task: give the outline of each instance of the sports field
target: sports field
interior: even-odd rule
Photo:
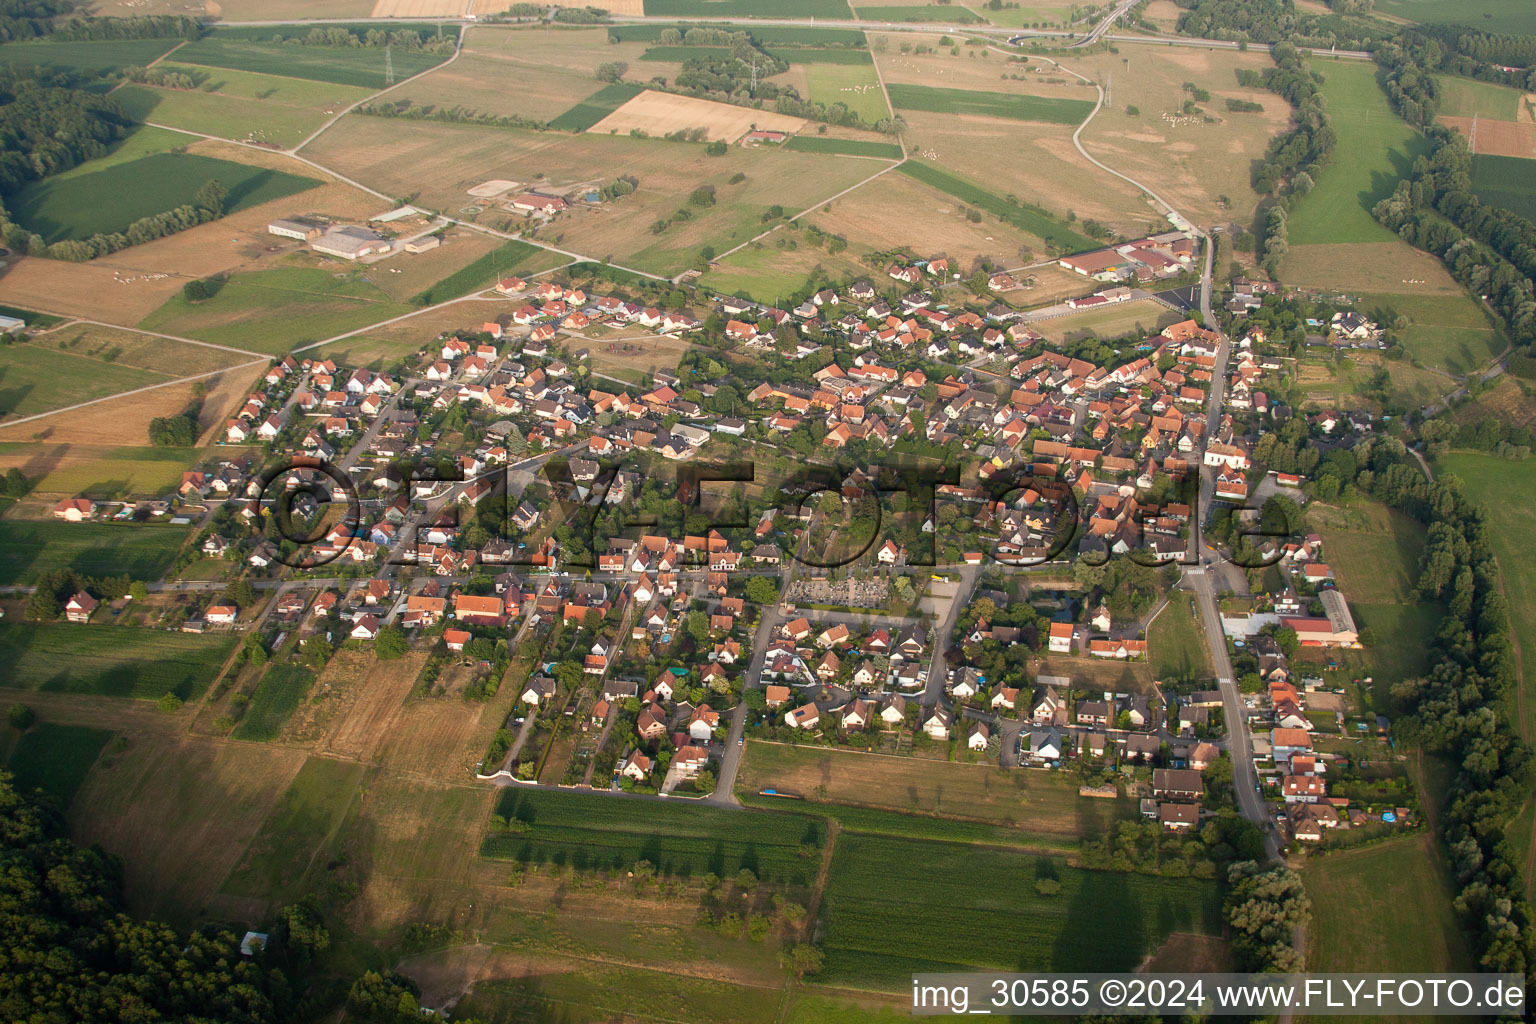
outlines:
[[[838,837],[822,903],[826,960],[818,982],[860,989],[897,990],[909,988],[913,972],[986,970],[1059,971],[1082,970],[1129,971],[1173,931],[1220,934],[1220,889],[1214,881],[1078,870],[1055,858],[963,844],[844,834]],[[1035,884],[1048,878],[1060,884],[1056,895],[1040,895]]]
[[[14,787],[24,794],[39,788],[55,801],[59,809],[67,809],[99,754],[113,733],[106,729],[42,722],[31,727],[19,740],[5,767],[12,773]]]
[[[1154,332],[1178,321],[1181,317],[1164,306],[1149,299],[1142,299],[1040,321],[1033,325],[1035,330],[1052,342],[1071,341],[1089,337],[1109,339],[1132,333],[1139,328]]]
[[[807,64],[804,69],[809,89],[809,100],[825,104],[840,103],[855,113],[868,125],[891,116],[872,64],[866,63],[832,64]],[[863,51],[826,51],[835,53]]]
[[[44,571],[69,568],[89,576],[130,575],[137,579],[152,580],[166,572],[189,531],[184,527],[164,525],[136,525],[101,523],[75,523],[0,518],[0,586],[33,581]]]
[[[351,48],[281,44],[234,38],[224,32],[217,32],[177,50],[176,61],[204,66],[279,75],[378,90],[386,85],[386,53],[384,49],[365,47]],[[398,82],[444,62],[449,55],[394,49],[388,55]]]
[[[1308,930],[1307,966],[1314,971],[1373,971],[1436,972],[1474,969],[1472,954],[1451,906],[1452,892],[1432,836],[1418,834],[1310,860],[1301,875],[1312,904],[1312,920]]]
[[[1521,702],[1525,735],[1536,735],[1536,692],[1532,688],[1532,675],[1536,670],[1536,554],[1528,541],[1536,527],[1536,510],[1528,501],[1510,500],[1511,496],[1530,494],[1536,486],[1536,461],[1528,460],[1516,462],[1489,455],[1468,452],[1449,455],[1437,460],[1436,469],[1439,474],[1453,474],[1462,480],[1466,495],[1485,511],[1491,532],[1491,542],[1498,564],[1524,672]]]
[[[156,68],[183,73],[203,81],[198,89],[178,89],[127,83],[113,93],[130,117],[235,140],[294,146],[323,124],[327,118],[370,95],[373,90],[275,75],[165,63]]]
[[[219,180],[228,190],[225,213],[237,212],[272,200],[299,193],[322,184],[319,180],[243,163],[193,154],[164,152],[148,155],[89,173],[55,177],[33,183],[7,199],[7,206],[17,222],[52,242],[123,230],[139,218],[155,215],[192,202],[197,191],[210,180]]]
[[[141,328],[273,354],[410,312],[412,307],[397,303],[364,279],[350,275],[339,279],[330,271],[315,268],[293,267],[236,274],[221,286],[212,298],[193,305],[178,293],[139,324]]]
[[[188,701],[201,696],[236,643],[233,635],[204,635],[102,625],[0,622],[0,662],[8,666],[9,685],[25,689],[157,700],[168,692]]]
[[[976,115],[1077,126],[1094,108],[1093,101],[1049,96],[1032,96],[964,89],[954,89],[898,83],[887,85],[892,104],[896,109],[934,112],[955,115]]]
[[[1473,191],[1484,204],[1503,208],[1530,219],[1536,220],[1536,161],[1514,157],[1490,155],[1477,155],[1472,158],[1472,179]]]
[[[1466,294],[1441,295],[1368,293],[1361,296],[1361,308],[1370,311],[1372,315],[1388,314],[1408,317],[1409,327],[1398,333],[1404,346],[1413,357],[1429,367],[1443,369],[1456,374],[1465,374],[1484,366],[1507,347],[1506,340],[1475,300]]]
[[[1391,194],[1398,179],[1408,175],[1412,160],[1426,150],[1424,139],[1394,113],[1375,78],[1377,68],[1371,63],[1314,59],[1311,66],[1325,77],[1322,88],[1334,130],[1341,139],[1349,139],[1348,158],[1335,158],[1321,174],[1316,186],[1293,211],[1288,222],[1288,241],[1293,248],[1317,243],[1357,243],[1392,240],[1396,236],[1375,221],[1370,212],[1375,203]]]

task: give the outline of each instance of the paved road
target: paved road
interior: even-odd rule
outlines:
[[[939,704],[944,700],[947,677],[947,665],[944,657],[961,610],[968,604],[981,575],[982,567],[966,565],[959,569],[960,582],[946,614],[929,637],[933,647],[922,704],[931,707]]]

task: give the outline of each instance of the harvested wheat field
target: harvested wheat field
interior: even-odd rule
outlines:
[[[629,64],[631,78],[648,78],[653,74],[674,74],[664,69],[680,67],[666,62],[641,62],[642,54],[654,44],[649,42],[631,41],[610,44],[607,27],[585,28],[533,24],[512,26],[477,26],[470,29],[465,39],[464,54],[501,60],[505,63],[530,69],[547,69],[565,72],[591,82],[593,92],[601,85],[592,75],[599,62],[621,61]],[[516,83],[520,89],[529,83],[520,78]],[[476,0],[477,6],[489,0]]]
[[[1536,157],[1536,123],[1507,121],[1480,117],[1475,120],[1469,117],[1440,116],[1437,120],[1459,131],[1470,140],[1472,152],[1476,154],[1529,158]]]
[[[1018,266],[1041,250],[1042,240],[990,218],[979,224],[967,221],[959,201],[901,173],[886,173],[831,203],[831,210],[815,214],[814,222],[820,229],[846,237],[851,245],[876,250],[907,248],[919,253],[946,252],[956,266],[968,271],[971,261],[981,256],[1005,266]],[[899,218],[888,215],[893,208],[903,211]]]
[[[398,17],[403,18],[436,17],[459,17],[472,10],[472,0],[376,0],[370,16],[376,18]]]
[[[806,124],[804,119],[695,98],[648,90],[628,101],[588,130],[594,134],[627,134],[638,129],[654,137],[700,128],[705,130],[710,140],[734,141],[753,128],[791,133],[799,132]]]
[[[389,93],[384,102],[447,110],[456,108],[476,115],[515,116],[542,122],[550,121],[601,88],[590,72],[583,74],[499,55],[465,51],[458,59],[434,70],[405,87]]]
[[[1199,224],[1228,220],[1248,223],[1260,198],[1251,187],[1251,165],[1263,156],[1271,139],[1288,127],[1290,106],[1271,92],[1238,86],[1237,71],[1244,69],[1260,70],[1273,66],[1266,54],[1229,51],[1159,50],[1155,59],[1145,55],[1120,56],[1106,55],[1065,62],[1067,67],[1110,87],[1108,100],[1084,131],[1080,141],[1095,157],[1154,188],[1179,211]],[[1202,105],[1204,115],[1183,116],[1182,104],[1192,96],[1182,88],[1186,81],[1210,92],[1212,100]],[[1261,104],[1261,112],[1237,113],[1226,109],[1226,99]]]

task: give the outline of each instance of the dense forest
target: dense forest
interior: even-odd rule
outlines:
[[[0,42],[9,42],[35,38],[47,35],[53,30],[53,19],[71,12],[74,8],[73,0],[0,0]]]
[[[0,67],[0,194],[9,194],[29,182],[67,170],[84,161],[103,155],[111,143],[123,137],[132,123],[114,99],[74,87],[71,79],[39,69],[21,69]]]
[[[1175,27],[1180,34],[1204,38],[1265,43],[1288,41],[1297,45],[1324,48],[1369,49],[1377,42],[1391,36],[1395,30],[1356,18],[1346,18],[1337,13],[1318,14],[1301,11],[1292,0],[1175,0],[1183,10]]]

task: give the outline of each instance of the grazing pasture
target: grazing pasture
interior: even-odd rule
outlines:
[[[201,635],[136,628],[58,623],[6,623],[0,623],[0,662],[9,666],[10,684],[18,688],[156,700],[170,692],[184,700],[196,699],[203,693],[236,643],[233,635]]]
[[[113,94],[132,118],[241,141],[275,144],[288,148],[300,142],[334,114],[371,94],[372,90],[280,76],[223,69],[216,70],[164,62],[158,68],[183,73],[202,81],[198,89],[177,89],[127,82]]]
[[[24,794],[40,788],[61,809],[67,809],[101,751],[113,734],[110,730],[41,721],[22,735],[6,766],[12,775],[15,788]]]
[[[956,115],[974,115],[1069,125],[1080,124],[1094,108],[1094,101],[1050,96],[1034,96],[963,89],[954,89],[892,82],[888,87],[892,105],[899,110],[914,110]]]
[[[167,525],[138,525],[103,523],[69,523],[58,520],[24,520],[8,517],[0,520],[0,585],[31,582],[45,571],[68,568],[92,577],[125,574],[144,580],[156,579],[168,569],[189,532],[187,528]],[[177,452],[180,461],[166,465],[185,465],[186,452]]]
[[[662,875],[688,877],[712,872],[720,877],[733,877],[743,867],[751,869],[762,881],[805,885],[815,876],[825,832],[822,820],[804,814],[730,810],[680,801],[664,802],[625,800],[601,795],[514,789],[504,790],[496,813],[513,824],[511,831],[492,830],[482,846],[482,855],[494,859],[562,865],[578,869],[628,869],[638,860],[648,860]]]
[[[226,30],[216,32],[183,47],[176,54],[176,61],[204,66],[279,75],[377,90],[386,86],[386,54],[384,49],[367,47],[349,48],[274,43],[235,38]],[[390,55],[397,82],[445,62],[449,55],[395,48]]]
[[[825,104],[841,103],[869,125],[891,116],[872,64],[868,63],[841,63],[837,64],[809,64],[804,68],[811,100]],[[826,51],[835,53],[864,51]]]
[[[880,991],[906,988],[914,971],[1010,971],[1131,970],[1173,931],[1220,934],[1220,889],[1214,881],[1079,870],[1056,858],[962,844],[846,834],[838,837],[822,903],[826,960],[819,982]],[[1047,879],[1058,882],[1061,890],[1051,897],[1037,893],[1036,882]],[[917,886],[892,882],[897,865],[902,877],[922,880]]]
[[[178,294],[140,323],[139,327],[272,354],[394,317],[411,311],[362,278],[351,274],[339,279],[329,270],[298,266],[236,274],[220,286],[214,297],[194,305]]]
[[[223,159],[187,153],[157,153],[78,176],[49,178],[29,185],[8,198],[7,206],[16,221],[51,242],[123,230],[136,220],[191,203],[199,187],[216,178],[228,189],[225,213],[233,213],[322,185],[319,180]]]
[[[1393,233],[1375,221],[1370,211],[1378,201],[1390,195],[1399,178],[1406,177],[1413,159],[1427,150],[1424,139],[1394,113],[1376,78],[1376,66],[1369,62],[1333,61],[1317,58],[1310,65],[1325,77],[1321,90],[1326,99],[1333,128],[1340,138],[1350,138],[1351,159],[1332,161],[1321,173],[1314,189],[1298,204],[1288,220],[1288,241],[1293,248],[1311,244],[1376,242],[1396,239]]]

